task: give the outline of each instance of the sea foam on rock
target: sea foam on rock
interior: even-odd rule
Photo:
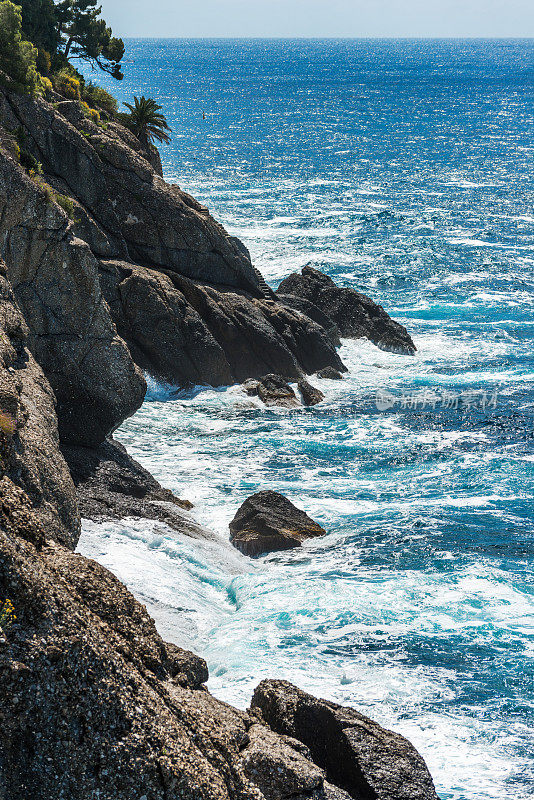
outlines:
[[[364,295],[351,288],[338,287],[331,278],[311,267],[305,266],[300,274],[294,273],[282,281],[278,288],[277,293],[282,302],[288,302],[288,297],[295,297],[313,304],[336,326],[343,337],[352,338],[366,338],[383,350],[409,355],[413,355],[416,350],[415,344],[404,327],[390,317],[383,308]]]

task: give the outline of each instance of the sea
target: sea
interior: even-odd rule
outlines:
[[[281,677],[316,695],[354,707],[412,740],[427,761],[441,800],[521,800],[534,795],[534,469],[534,40],[127,40],[123,82],[85,71],[123,101],[145,94],[160,102],[172,129],[172,143],[161,148],[165,177],[197,197],[232,234],[241,238],[271,287],[307,264],[323,271],[340,284],[368,294],[408,328],[418,348],[415,358],[383,352],[367,341],[344,340],[339,353],[350,370],[343,381],[312,380],[327,396],[316,408],[270,409],[245,396],[240,387],[180,389],[150,382],[145,404],[115,435],[165,486],[196,504],[191,514],[214,533],[205,543],[182,537],[158,522],[131,520],[99,524],[85,520],[78,550],[109,568],[146,604],[164,637],[205,657],[210,669],[209,691],[244,709],[260,679]],[[230,546],[228,524],[244,499],[262,488],[280,491],[324,526],[329,534],[296,550],[250,560]]]

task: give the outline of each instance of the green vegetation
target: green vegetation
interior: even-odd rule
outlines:
[[[126,103],[124,105],[128,108],[130,113],[121,115],[121,120],[137,137],[143,146],[147,149],[151,146],[154,140],[167,143],[170,141],[170,135],[166,132],[171,130],[167,123],[165,116],[161,112],[162,106],[158,105],[154,99],[142,96],[139,98],[134,96],[134,105]]]
[[[124,45],[121,39],[114,37],[111,29],[101,17],[101,6],[97,6],[97,0],[61,0],[57,3],[52,0],[19,0],[22,11],[22,29],[24,34],[39,50],[39,69],[45,75],[65,67],[69,60],[82,60],[110,74],[117,79],[122,79],[121,64],[124,53]]]
[[[16,616],[14,612],[14,605],[10,599],[6,599],[0,608],[0,631],[6,633],[7,631],[16,620]]]
[[[79,77],[75,77],[75,71],[68,65],[52,76],[52,83],[57,92],[67,99],[77,100],[81,99],[81,82]]]
[[[71,220],[75,221],[74,216],[75,204],[71,197],[57,193],[55,193],[55,202],[66,212],[68,216]]]
[[[85,102],[92,107],[95,107],[103,111],[110,118],[114,118],[118,111],[118,102],[111,94],[104,89],[88,81],[82,88],[82,97]]]
[[[21,9],[13,3],[7,0],[0,3],[0,70],[8,76],[10,86],[15,90],[23,93],[36,94],[41,88],[40,78],[36,67],[37,49],[29,42],[22,39],[22,16]]]

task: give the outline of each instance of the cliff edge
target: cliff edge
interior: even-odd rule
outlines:
[[[129,132],[115,123],[98,124],[86,118],[78,102],[34,99],[0,90],[0,604],[0,799],[5,800],[178,800],[361,800],[435,800],[433,782],[421,757],[407,741],[350,710],[323,703],[284,683],[259,686],[249,713],[217,701],[206,691],[207,669],[201,658],[162,641],[145,608],[105,568],[73,552],[79,536],[80,515],[155,515],[192,536],[203,536],[184,510],[186,504],[171,495],[110,439],[112,432],[142,404],[146,388],[143,371],[177,385],[203,384],[222,385],[275,372],[290,380],[323,368],[345,369],[336,352],[336,323],[315,306],[294,283],[284,300],[270,291],[252,264],[247,249],[224,230],[196,200],[161,179]],[[380,343],[389,319],[382,309]],[[21,159],[39,166],[26,172]],[[316,741],[310,740],[310,723],[317,733]]]

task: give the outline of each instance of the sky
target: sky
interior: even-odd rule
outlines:
[[[419,37],[534,37],[534,0],[102,0],[103,15],[116,35],[124,37]]]

